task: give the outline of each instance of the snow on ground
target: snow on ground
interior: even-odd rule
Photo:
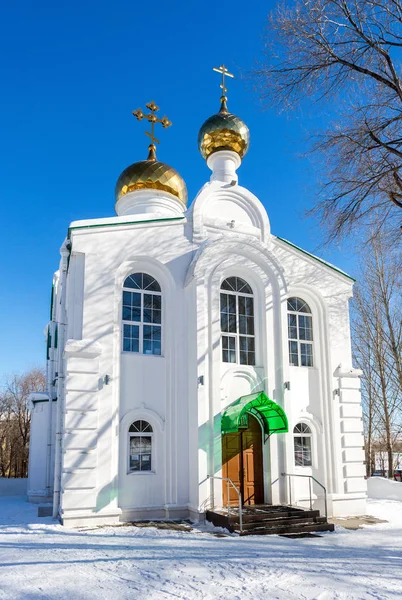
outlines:
[[[387,500],[370,500],[367,513],[390,521],[353,532],[338,527],[336,533],[328,533],[319,538],[291,540],[276,536],[241,537],[236,536],[216,537],[202,528],[195,528],[191,532],[169,531],[146,527],[112,527],[83,531],[63,528],[48,518],[37,518],[37,508],[18,497],[0,497],[0,599],[49,600],[124,600],[162,600],[173,598],[189,600],[227,599],[346,600],[402,599],[402,502]]]

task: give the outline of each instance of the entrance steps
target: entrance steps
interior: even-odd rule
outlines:
[[[286,535],[305,534],[329,531],[334,531],[334,525],[327,522],[326,517],[321,517],[319,510],[308,510],[288,506],[278,505],[252,505],[243,507],[242,516],[243,526],[240,532],[239,513],[238,508],[231,507],[229,516],[225,509],[220,509],[215,511],[209,510],[206,513],[206,519],[216,526],[226,528],[231,532],[235,532],[241,535]]]

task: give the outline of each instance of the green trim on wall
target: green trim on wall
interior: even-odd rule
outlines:
[[[285,239],[278,236],[274,236],[279,240],[285,243],[290,246],[320,263],[327,267],[331,269],[354,282],[357,280],[352,277],[340,269],[332,265],[320,258],[301,248],[289,241]]]

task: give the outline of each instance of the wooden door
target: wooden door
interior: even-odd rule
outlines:
[[[241,475],[242,471],[242,441],[240,433],[235,433],[231,434],[226,434],[222,436],[223,468],[223,478],[230,478],[240,491],[242,487]],[[224,506],[227,506],[228,502],[228,493],[229,491],[230,505],[233,506],[238,505],[238,497],[232,486],[227,487],[227,482],[222,481],[223,501]]]
[[[262,443],[262,433],[261,428],[257,420],[251,415],[249,415],[249,425],[247,429],[231,434],[226,434],[222,438],[223,477],[229,477],[241,492],[244,505],[260,504],[264,503],[263,474]],[[236,493],[230,485],[229,490],[230,505],[235,506],[238,502],[238,498]],[[226,482],[223,482],[223,505],[226,506],[228,501],[228,490]]]
[[[244,505],[257,504],[263,504],[264,500],[263,485],[263,469],[262,446],[262,432],[261,427],[256,418],[249,414],[249,427],[241,432],[242,442],[243,470],[243,488],[242,495]]]

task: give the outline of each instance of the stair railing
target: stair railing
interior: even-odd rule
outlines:
[[[316,483],[323,489],[324,493],[325,517],[326,518],[328,517],[327,504],[327,492],[325,486],[314,477],[315,476],[304,474],[297,474],[281,473],[281,476],[288,477],[289,485],[289,505],[292,506],[291,477],[300,477],[309,479],[309,496],[310,510],[312,510],[312,480]]]
[[[242,503],[242,497],[240,491],[230,478],[215,476],[207,475],[207,479],[217,479],[222,481],[226,481],[227,485],[227,495],[228,505],[227,503],[228,519],[230,516],[230,485],[234,489],[238,497],[239,517],[239,522],[240,532],[244,531],[243,530],[243,526]]]

